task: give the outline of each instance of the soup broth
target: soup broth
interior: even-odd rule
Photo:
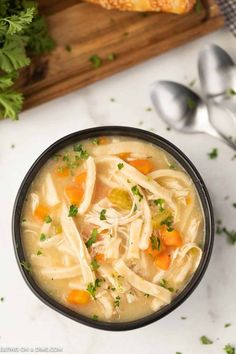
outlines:
[[[201,247],[204,241],[204,219],[199,199],[192,180],[174,158],[158,147],[141,140],[114,136],[96,138],[79,142],[60,151],[47,162],[38,174],[29,189],[22,213],[21,232],[26,261],[23,265],[31,272],[33,277],[44,292],[57,301],[75,311],[93,319],[115,322],[130,321],[149,315],[170,303],[188,283],[198,266],[202,256]]]

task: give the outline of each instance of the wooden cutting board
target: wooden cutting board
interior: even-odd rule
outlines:
[[[215,30],[223,26],[224,22],[215,0],[204,0],[202,9],[199,14],[195,11],[182,16],[176,15],[152,13],[145,14],[114,11],[109,11],[94,5],[72,0],[39,0],[40,7],[47,19],[51,34],[57,43],[56,49],[48,55],[33,60],[32,65],[23,72],[18,85],[25,95],[25,108],[32,107],[102,79],[136,64]],[[103,64],[98,68],[94,69],[89,59],[95,54],[102,58]],[[107,58],[112,52],[117,58],[111,61]]]

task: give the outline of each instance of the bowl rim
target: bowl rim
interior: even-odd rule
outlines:
[[[186,155],[177,147],[166,139],[158,135],[148,131],[137,128],[124,126],[101,126],[77,131],[65,136],[51,144],[35,161],[29,169],[24,178],[19,188],[14,204],[12,216],[12,231],[14,251],[20,271],[26,283],[33,293],[45,304],[59,313],[75,321],[88,326],[99,329],[113,331],[122,331],[136,329],[147,325],[159,320],[170,313],[178,307],[191,295],[198,285],[202,278],[208,266],[212,252],[214,240],[214,215],[210,197],[205,184],[201,176],[196,168]],[[153,144],[167,152],[177,160],[190,176],[194,184],[201,202],[205,221],[205,239],[202,259],[197,269],[189,282],[181,292],[170,303],[159,310],[149,315],[142,318],[127,322],[109,322],[91,319],[70,309],[54,300],[39,287],[29,272],[22,266],[22,262],[25,260],[23,246],[21,240],[21,214],[26,195],[31,184],[37,174],[44,164],[57,152],[67,146],[81,141],[87,139],[95,138],[101,136],[120,136],[140,139]]]

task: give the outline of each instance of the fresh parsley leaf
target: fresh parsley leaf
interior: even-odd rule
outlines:
[[[100,213],[100,220],[106,220],[106,209],[102,209]]]
[[[122,163],[118,163],[118,165],[117,166],[120,171],[124,166],[124,164]]]
[[[99,318],[99,316],[95,314],[94,314],[92,318],[93,320],[97,321]]]
[[[0,119],[3,119],[10,118],[13,120],[17,120],[23,105],[23,95],[20,93],[13,91],[9,90],[5,90],[5,91],[0,92]],[[0,63],[1,61],[1,53],[0,55]]]
[[[89,248],[93,245],[92,244],[96,242],[96,240],[98,233],[97,229],[94,228],[92,231],[91,236],[86,243],[85,242],[87,248]]]
[[[151,297],[150,296],[150,294],[146,293],[143,295],[147,298]]]
[[[134,195],[139,197],[139,201],[140,203],[143,198],[143,195],[141,194],[137,185],[136,185],[132,187],[131,190]]]
[[[213,148],[211,152],[209,153],[208,154],[209,158],[212,159],[216,159],[218,156],[218,149],[217,148]]]
[[[42,242],[46,240],[46,235],[43,233],[41,233],[40,237],[40,241],[42,241]]]
[[[94,68],[98,68],[101,67],[102,63],[102,60],[98,55],[94,54],[96,55],[92,55],[89,60],[90,60],[91,63]]]
[[[101,285],[102,280],[97,278],[94,283],[89,283],[87,287],[87,290],[94,299],[96,299],[96,293],[97,287],[100,287]]]
[[[200,339],[201,343],[204,345],[208,345],[213,344],[213,341],[209,339],[209,338],[205,336],[201,336]]]
[[[159,224],[164,225],[168,226],[167,227],[167,230],[170,231],[171,231],[174,229],[172,228],[173,224],[173,216],[168,216],[167,218],[160,222],[162,223]]]
[[[52,222],[52,218],[48,215],[46,216],[44,221],[46,222],[44,223],[51,223]]]
[[[92,144],[97,145],[99,145],[99,138],[95,138],[92,140]]]
[[[93,259],[91,263],[91,267],[93,271],[96,271],[100,266],[97,261],[96,259]]]
[[[165,200],[163,199],[156,199],[158,200],[154,200],[154,204],[157,206],[159,206],[160,213],[161,212],[165,211],[164,210],[163,205],[165,202]]]
[[[160,286],[170,291],[171,292],[175,292],[174,288],[168,286],[168,284],[166,280],[165,279],[161,279],[161,281],[159,283]]]
[[[77,215],[78,211],[78,207],[74,204],[72,204],[69,209],[69,212],[68,217],[73,217]]]
[[[38,250],[36,255],[39,256],[43,254],[41,250]]]
[[[29,7],[24,11],[20,11],[20,12],[9,17],[3,18],[5,19],[0,19],[0,22],[5,22],[7,28],[6,33],[6,35],[13,35],[17,33],[23,32],[32,21],[36,11],[35,7]]]
[[[116,307],[119,307],[120,305],[120,300],[121,300],[120,296],[116,296],[114,303],[115,308]]]
[[[228,344],[224,347],[224,351],[228,354],[235,354],[235,347],[231,346],[233,345]]]

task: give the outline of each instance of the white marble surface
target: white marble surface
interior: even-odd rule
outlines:
[[[116,354],[120,353],[151,354],[174,354],[178,351],[184,354],[208,354],[223,353],[223,346],[229,342],[236,344],[236,303],[235,299],[236,287],[235,275],[236,263],[236,246],[229,245],[224,237],[217,236],[212,259],[208,270],[202,282],[192,296],[180,307],[164,319],[142,329],[124,333],[112,333],[95,330],[76,323],[58,314],[41,303],[26,286],[17,266],[13,251],[11,231],[11,216],[14,199],[18,188],[27,170],[39,154],[50,144],[64,135],[87,127],[110,124],[139,126],[141,120],[143,129],[154,129],[159,134],[170,140],[183,150],[192,160],[198,168],[209,188],[217,218],[221,218],[229,228],[236,228],[236,209],[231,206],[236,200],[235,180],[236,174],[236,160],[232,161],[233,152],[229,148],[209,137],[201,135],[187,136],[171,131],[167,131],[165,126],[153,111],[145,111],[151,104],[149,97],[149,86],[156,79],[172,79],[187,83],[197,77],[196,62],[198,53],[203,44],[213,41],[223,46],[236,58],[236,40],[226,31],[220,31],[137,66],[96,84],[21,114],[19,122],[0,121],[0,296],[5,298],[0,304],[0,348],[8,346],[17,347],[61,347],[66,354]],[[199,343],[200,335],[206,335],[214,340],[214,345],[204,346]],[[209,160],[207,154],[213,147],[219,147],[219,157],[215,160]],[[228,321],[233,325],[227,329],[223,327]],[[181,320],[180,316],[186,316],[187,320]],[[115,98],[115,102],[110,101],[111,97]],[[229,196],[229,200],[224,200],[225,196]],[[224,116],[218,114],[219,120]],[[16,148],[10,148],[13,143]]]

